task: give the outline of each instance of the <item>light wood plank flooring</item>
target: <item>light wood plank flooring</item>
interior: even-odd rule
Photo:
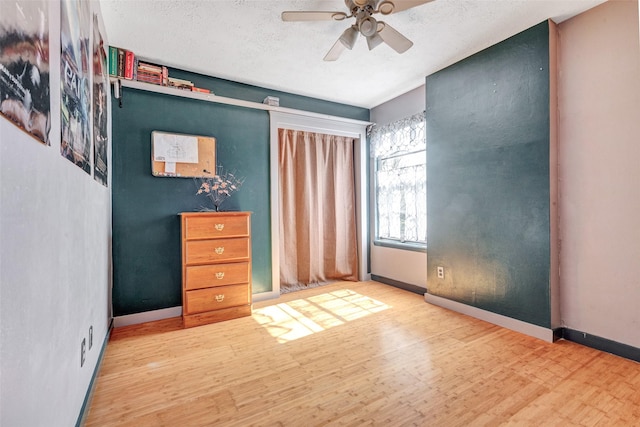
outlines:
[[[179,318],[115,329],[107,347],[85,426],[320,426],[328,425],[433,426],[479,426],[510,425],[533,426],[640,426],[640,364],[567,341],[551,344],[425,303],[422,296],[374,282],[341,282],[318,288],[292,293],[275,300],[254,304],[254,316],[183,330]]]

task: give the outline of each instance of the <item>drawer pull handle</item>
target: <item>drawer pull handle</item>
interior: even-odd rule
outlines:
[[[222,231],[224,229],[225,225],[224,223],[220,224],[216,223],[215,226],[214,226],[217,231]]]
[[[223,279],[225,274],[224,272],[217,272],[216,274],[216,278],[219,279]]]
[[[215,253],[219,255],[223,254],[224,250],[224,247],[218,247],[216,248],[215,249]]]
[[[222,302],[224,299],[224,294],[219,294],[215,296],[216,301],[218,302]]]

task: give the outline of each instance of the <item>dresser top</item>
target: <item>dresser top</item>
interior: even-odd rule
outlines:
[[[195,212],[182,212],[177,215],[184,216],[247,216],[251,215],[251,212],[245,211],[228,211],[220,212],[222,211],[217,212],[213,211],[199,211]]]

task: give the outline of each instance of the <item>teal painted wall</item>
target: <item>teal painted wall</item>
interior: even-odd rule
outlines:
[[[271,251],[269,185],[269,114],[264,111],[199,101],[125,88],[123,92],[123,106],[119,109],[117,100],[113,100],[113,260],[114,265],[113,298],[114,315],[119,316],[181,305],[181,269],[179,212],[199,210],[206,202],[196,194],[196,185],[192,179],[152,177],[151,172],[151,132],[155,130],[179,133],[212,136],[217,139],[218,163],[246,177],[243,187],[225,203],[224,210],[252,211],[253,293],[271,291]],[[281,106],[362,120],[369,120],[369,110],[298,96],[172,69],[170,75],[191,80],[199,86],[212,89],[217,95],[259,102],[269,95],[279,97]]]
[[[429,293],[544,327],[550,327],[550,216],[549,147],[550,143],[549,76],[549,26],[544,22],[426,78],[427,124],[428,264],[427,287]],[[437,265],[445,268],[445,279],[438,279],[436,272]]]

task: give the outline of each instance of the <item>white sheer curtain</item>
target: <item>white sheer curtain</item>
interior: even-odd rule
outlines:
[[[282,293],[337,280],[357,280],[357,249],[355,211],[354,142],[353,138],[302,131],[279,129],[280,208],[280,288]]]

